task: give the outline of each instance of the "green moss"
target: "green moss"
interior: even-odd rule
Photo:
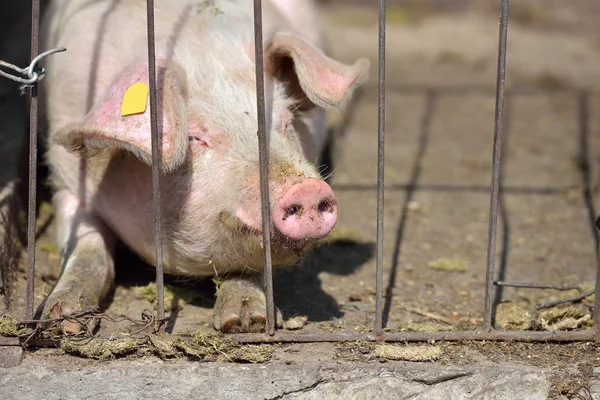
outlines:
[[[465,56],[461,53],[456,51],[450,50],[445,50],[440,53],[437,58],[438,62],[442,64],[450,64],[463,63],[465,60]]]
[[[17,322],[12,316],[8,315],[3,315],[0,319],[0,336],[17,337],[26,334],[32,330],[26,327],[19,327]]]
[[[362,241],[362,233],[358,230],[350,228],[335,227],[325,240],[329,243],[344,241]]]
[[[43,242],[39,244],[41,250],[47,253],[54,254],[58,254],[59,250],[57,244],[52,242]]]
[[[465,260],[457,259],[439,258],[430,262],[429,262],[427,266],[432,269],[437,271],[460,272],[466,272],[467,269]]]
[[[196,293],[188,289],[166,285],[164,289],[164,307],[165,311],[180,310],[187,304],[193,302],[197,297]],[[152,282],[145,286],[139,287],[134,287],[134,292],[139,299],[148,301],[156,306],[157,298],[157,290],[156,283]]]

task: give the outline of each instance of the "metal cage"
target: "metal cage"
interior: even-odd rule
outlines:
[[[543,285],[495,282],[495,259],[497,220],[499,211],[501,156],[503,128],[508,17],[509,0],[500,0],[500,13],[493,151],[487,250],[487,267],[485,279],[484,329],[469,331],[437,332],[409,332],[389,333],[384,331],[383,312],[383,230],[384,160],[385,84],[386,0],[379,0],[378,112],[377,217],[376,284],[376,315],[372,333],[329,333],[307,334],[276,331],[271,255],[268,177],[269,150],[266,140],[265,104],[263,66],[263,46],[255,45],[258,134],[260,161],[261,204],[263,229],[262,234],[264,254],[264,285],[267,302],[267,327],[265,333],[230,335],[237,342],[329,342],[362,340],[371,341],[488,340],[509,341],[569,341],[600,340],[600,296],[595,296],[593,319],[593,328],[579,331],[544,332],[534,331],[501,331],[493,328],[493,319],[495,286],[543,287]],[[160,321],[164,320],[164,293],[161,214],[157,120],[154,27],[154,0],[147,0],[148,55],[150,83],[150,104],[152,147],[152,171],[155,219],[157,306],[157,330],[161,330]],[[27,318],[33,318],[34,292],[36,200],[37,130],[37,88],[34,84],[30,91],[29,181],[27,299]],[[31,58],[38,56],[40,0],[32,0],[32,29]],[[263,43],[261,0],[254,0],[254,17],[255,43]],[[595,292],[600,292],[600,270],[597,266]]]

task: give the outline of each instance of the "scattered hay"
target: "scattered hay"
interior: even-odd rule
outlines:
[[[263,363],[269,360],[273,350],[272,346],[266,345],[240,345],[228,339],[224,339],[216,334],[211,334],[202,330],[197,332],[189,342],[179,338],[173,341],[173,347],[189,357],[209,361],[221,361],[240,362]]]
[[[378,344],[380,345],[375,346],[375,353],[382,358],[393,360],[410,361],[433,361],[439,359],[443,353],[442,347],[436,346],[408,345],[404,346],[400,345]]]
[[[118,356],[122,356],[137,352],[140,347],[143,343],[138,340],[130,338],[122,338],[111,340],[106,340],[98,338],[87,338],[83,339],[70,338],[60,341],[60,348],[67,353],[87,358],[91,358],[104,361],[115,359]]]
[[[194,301],[198,297],[196,293],[188,289],[166,285],[164,288],[164,307],[165,311],[172,311],[181,310],[185,305]],[[142,300],[145,300],[153,304],[156,309],[157,295],[157,290],[156,283],[152,282],[145,286],[138,287],[134,287],[134,291],[137,297]]]
[[[302,329],[305,325],[309,317],[305,316],[297,316],[292,318],[291,318],[284,322],[284,325],[285,329],[290,330],[295,330]]]
[[[211,333],[201,330],[194,335],[189,341],[182,338],[170,338],[166,336],[149,335],[144,338],[137,339],[131,338],[121,338],[109,340],[98,338],[70,338],[60,341],[60,348],[67,353],[77,356],[105,361],[128,355],[137,355],[142,356],[150,353],[164,360],[168,359],[185,357],[191,359],[202,361],[213,361],[236,362],[263,363],[269,360],[273,351],[273,345],[240,345],[228,339],[224,339],[215,333]]]
[[[174,347],[174,341],[179,339],[174,340],[165,336],[155,335],[148,335],[147,338],[151,353],[164,360],[171,358],[176,358],[180,356]]]
[[[424,332],[431,333],[436,332],[451,331],[455,331],[457,327],[448,325],[434,324],[423,324],[411,323],[399,329],[402,331],[411,332]]]
[[[230,361],[240,362],[259,363],[264,363],[270,359],[273,351],[273,347],[265,344],[259,345],[249,345],[241,346],[237,348],[230,352],[229,357]]]
[[[503,330],[518,331],[528,330],[531,325],[531,315],[524,309],[515,303],[509,302],[499,303],[496,309],[496,314],[495,323],[496,327]]]
[[[3,315],[0,319],[0,336],[17,337],[26,334],[32,330],[27,327],[18,327],[17,321],[13,317],[9,315]]]
[[[577,307],[569,306],[571,307],[553,308],[540,312],[538,318],[538,327],[542,330],[552,331],[571,330],[586,326],[591,322],[590,314],[584,314]]]
[[[460,272],[466,272],[467,268],[466,267],[466,263],[464,260],[458,259],[439,258],[430,262],[429,262],[427,266],[432,269],[437,271]]]

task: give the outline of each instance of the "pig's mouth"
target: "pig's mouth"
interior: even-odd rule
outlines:
[[[296,239],[285,235],[275,226],[271,226],[271,242],[278,251],[299,253],[314,245],[323,238],[316,237]],[[262,246],[262,229],[258,227],[253,227],[245,223],[240,219],[229,212],[223,211],[220,215],[219,219],[223,226],[234,232],[240,233],[245,236],[255,239],[258,245]]]

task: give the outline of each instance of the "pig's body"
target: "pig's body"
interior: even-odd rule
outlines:
[[[54,1],[46,17],[44,48],[64,46],[69,51],[48,59],[43,101],[49,124],[50,149],[47,158],[52,170],[58,228],[58,240],[63,252],[63,272],[58,284],[43,306],[45,314],[57,315],[85,305],[97,305],[109,290],[114,274],[112,254],[116,235],[147,262],[155,263],[149,115],[149,106],[143,113],[121,116],[120,109],[125,90],[136,82],[148,82],[145,0],[108,1]],[[155,24],[159,105],[159,129],[162,133],[162,175],[161,182],[165,271],[172,274],[198,276],[263,270],[260,240],[260,209],[252,9],[252,0],[223,0],[219,1],[155,1]],[[328,59],[315,49],[321,45],[321,33],[315,28],[316,12],[311,1],[272,0],[263,2],[263,27],[266,46],[266,89],[269,107],[271,168],[270,173],[270,193],[274,224],[273,258],[275,266],[293,262],[333,228],[337,211],[333,192],[320,178],[314,164],[325,140],[325,107],[338,107],[347,101],[355,85],[365,78],[366,62],[347,67]],[[264,297],[254,282],[235,280],[221,289],[215,310],[215,327],[225,330],[257,330],[264,324]],[[239,309],[244,293],[257,298],[250,307],[250,320],[244,322]],[[301,3],[306,7],[296,13],[308,20],[287,20]],[[72,291],[79,290],[79,297],[74,300]]]

